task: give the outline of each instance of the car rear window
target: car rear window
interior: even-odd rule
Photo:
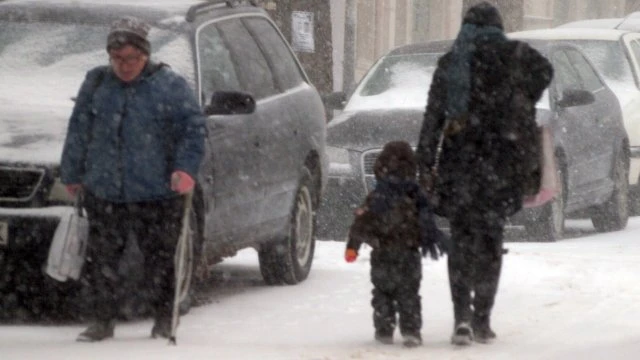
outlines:
[[[70,98],[76,95],[87,71],[96,66],[109,64],[105,46],[108,27],[104,25],[68,24],[40,22],[16,22],[0,21],[0,77],[4,85],[0,88],[0,99],[15,101],[39,99],[57,103],[72,105]],[[176,71],[193,80],[193,61],[187,37],[166,30],[152,29],[150,36],[153,51],[152,58],[169,64]]]

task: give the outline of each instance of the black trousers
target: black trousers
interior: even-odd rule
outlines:
[[[418,249],[401,248],[392,250],[384,249],[374,249],[371,254],[371,280],[374,286],[371,304],[374,310],[373,317],[374,326],[377,333],[391,335],[396,327],[396,314],[399,315],[400,330],[402,335],[419,335],[422,326],[421,307],[421,298],[419,294],[420,284],[422,276],[421,255]]]
[[[505,217],[490,213],[479,214],[469,211],[460,216],[453,217],[450,222],[452,239],[452,247],[448,255],[448,269],[450,288],[454,309],[455,325],[468,321],[480,325],[488,325],[498,287],[502,263],[503,235],[505,223]]]
[[[171,316],[175,286],[174,259],[177,242],[180,235],[184,201],[183,196],[165,200],[133,203],[114,203],[97,198],[89,193],[85,193],[85,204],[88,214],[90,230],[85,271],[85,277],[89,285],[89,290],[96,320],[101,321],[114,319],[118,314],[120,302],[121,287],[124,281],[118,271],[128,241],[135,241],[144,257],[143,271],[144,282],[149,293],[149,301],[156,318]]]

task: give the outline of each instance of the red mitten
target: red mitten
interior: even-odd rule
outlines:
[[[78,191],[82,189],[82,184],[68,184],[64,187],[66,187],[66,191],[73,197],[75,197]]]
[[[356,261],[358,254],[356,250],[352,249],[346,249],[345,254],[345,258],[346,262],[351,263]]]
[[[172,173],[171,178],[171,189],[181,194],[184,194],[194,189],[195,181],[190,175],[183,171],[177,170]]]

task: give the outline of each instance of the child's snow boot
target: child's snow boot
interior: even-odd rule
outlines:
[[[404,342],[403,340],[403,345],[408,348],[418,347],[418,346],[422,345],[422,340],[420,334],[408,334],[403,336]]]
[[[379,342],[380,343],[388,345],[389,344],[393,344],[393,332],[391,331],[381,331],[377,330],[375,333],[375,340]]]
[[[105,321],[99,321],[95,323],[90,326],[78,336],[76,340],[80,342],[94,342],[101,341],[105,339],[110,338],[114,336],[115,320],[107,320]]]
[[[471,345],[474,338],[474,334],[472,328],[468,322],[462,322],[456,326],[453,334],[451,340],[452,344],[462,346],[467,345]]]

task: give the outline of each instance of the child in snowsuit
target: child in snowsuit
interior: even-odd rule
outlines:
[[[417,166],[413,151],[408,143],[401,141],[393,141],[385,145],[374,166],[376,185],[366,198],[364,205],[356,210],[354,222],[351,226],[344,259],[348,262],[356,261],[361,243],[366,243],[372,247],[371,258],[371,280],[374,286],[372,302],[375,339],[383,344],[391,344],[396,323],[396,311],[399,315],[399,323],[405,346],[412,347],[421,345],[421,299],[419,291],[422,274],[421,253],[425,256],[429,253],[433,259],[437,259],[443,248],[442,243],[446,241],[444,234],[436,227],[426,197],[416,181]]]

